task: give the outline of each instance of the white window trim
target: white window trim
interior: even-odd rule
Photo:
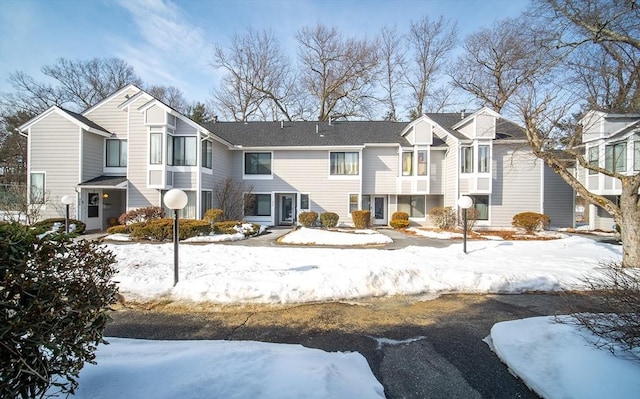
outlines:
[[[45,207],[47,202],[46,200],[47,188],[47,175],[46,171],[35,170],[37,171],[30,170],[27,176],[28,181],[27,183],[28,205],[40,205]],[[33,203],[31,197],[31,174],[43,174],[43,197],[42,202]]]
[[[356,205],[357,205],[357,208],[353,210],[362,210],[362,205],[361,203],[362,199],[360,193],[352,192],[349,193],[347,193],[347,205],[346,209],[350,219],[352,219],[351,212],[351,200],[350,200],[352,195],[356,195],[358,197]]]
[[[241,164],[243,176],[243,180],[273,180],[274,176],[273,172],[274,168],[274,151],[243,151],[241,160],[242,164]],[[246,166],[246,153],[266,153],[270,154],[271,158],[270,174],[246,174],[245,166]]]
[[[327,154],[327,165],[328,179],[343,180],[357,180],[361,178],[362,174],[362,150],[355,151],[351,150],[330,150]],[[331,174],[331,153],[358,153],[358,174],[352,175],[337,175]]]

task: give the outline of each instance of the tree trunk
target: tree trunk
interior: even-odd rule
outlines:
[[[621,228],[621,237],[623,250],[622,267],[635,267],[640,268],[640,207],[638,191],[638,186],[631,181],[626,179],[622,179],[622,194],[620,198],[620,209],[622,214],[622,218],[615,218],[616,222]]]

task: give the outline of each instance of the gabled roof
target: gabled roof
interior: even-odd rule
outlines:
[[[34,124],[45,118],[53,113],[60,115],[85,130],[105,137],[111,137],[111,132],[85,117],[79,114],[54,105],[45,111],[18,127],[18,130],[22,132],[24,131]]]
[[[141,89],[135,85],[133,84],[129,84],[112,94],[108,96],[92,106],[86,109],[82,112],[82,115],[86,115],[91,112],[98,108],[123,92],[132,89],[132,88],[138,90],[136,91],[141,91]]]
[[[427,117],[435,122],[453,136],[460,140],[468,140],[468,137],[453,129],[453,127],[459,125],[462,120],[466,119],[471,115],[468,115],[462,118],[461,113],[425,113]],[[510,139],[513,140],[523,140],[527,138],[523,128],[516,124],[504,118],[499,118],[496,123],[496,140]]]
[[[367,144],[398,144],[402,146],[410,146],[410,143],[399,134],[408,124],[408,122],[370,121],[340,121],[324,122],[302,121],[289,121],[285,122],[212,122],[204,125],[210,132],[237,146],[248,147],[317,147],[360,146]]]

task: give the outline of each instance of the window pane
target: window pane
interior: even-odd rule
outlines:
[[[478,172],[481,173],[489,173],[489,164],[490,159],[489,154],[489,146],[483,145],[479,146],[478,147]]]
[[[212,207],[212,192],[210,191],[202,191],[201,198],[201,218],[203,217],[207,210],[211,209]]]
[[[150,164],[162,164],[162,134],[158,133],[152,133],[150,137]]]
[[[412,175],[413,153],[411,152],[403,152],[402,155],[402,175],[405,176],[410,176]]]
[[[30,203],[43,203],[45,196],[45,182],[43,173],[31,173],[30,178]]]
[[[417,171],[419,176],[425,176],[428,174],[427,161],[427,151],[421,150],[422,151],[418,151],[418,169]]]
[[[349,197],[349,213],[350,213],[355,210],[358,210],[358,194],[350,194]]]
[[[411,212],[410,216],[412,217],[423,218],[425,217],[425,197],[423,196],[411,196]]]
[[[271,194],[246,194],[244,197],[244,210],[245,216],[271,216]]]
[[[309,195],[307,194],[301,194],[300,197],[300,208],[303,209],[308,210],[309,208]]]
[[[597,167],[599,166],[599,147],[595,146],[597,147],[592,147],[589,149],[588,162],[590,166]],[[589,170],[589,174],[595,174],[598,173],[592,170]]]
[[[619,143],[614,146],[614,152],[615,172],[626,172],[626,143]]]
[[[461,173],[472,173],[473,171],[473,148],[471,147],[462,147],[461,150]]]
[[[610,171],[614,170],[613,169],[613,146],[607,145],[605,148],[605,168]]]
[[[184,137],[184,147],[185,155],[184,157],[186,166],[193,166],[197,165],[197,137]]]
[[[203,162],[202,166],[211,169],[212,167],[212,142],[207,140],[206,140],[202,142],[202,162]]]
[[[634,141],[634,171],[640,171],[640,141]]]
[[[106,142],[106,167],[120,167],[119,140],[108,139]]]
[[[126,167],[127,165],[128,151],[128,144],[127,140],[121,140],[120,143],[120,166],[122,167]]]
[[[409,216],[411,213],[411,205],[410,196],[398,196],[398,201],[397,208],[399,212],[404,212],[408,214]]]
[[[245,174],[271,175],[271,153],[245,153]]]
[[[170,165],[174,165],[174,137],[169,135],[167,138],[167,164]]]
[[[359,153],[355,152],[330,152],[330,175],[359,175]]]
[[[475,196],[474,199],[473,207],[478,211],[478,215],[476,220],[488,220],[488,216],[489,198],[488,196]]]
[[[173,137],[173,150],[174,160],[173,165],[180,166],[184,166],[185,164],[184,137]]]
[[[370,210],[371,208],[371,196],[369,195],[362,195],[362,204],[361,209],[364,210]]]

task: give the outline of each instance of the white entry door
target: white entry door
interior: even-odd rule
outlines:
[[[372,212],[374,216],[375,224],[382,225],[387,224],[386,197],[382,196],[375,196],[373,203]]]
[[[102,191],[94,191],[92,192],[87,192],[84,199],[85,217],[86,230],[103,230],[102,221]]]
[[[294,199],[293,195],[284,194],[280,196],[280,221],[279,219],[280,224],[293,224],[293,213]]]

